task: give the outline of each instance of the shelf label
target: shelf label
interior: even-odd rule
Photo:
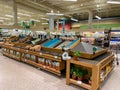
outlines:
[[[77,81],[78,84],[82,84],[82,81]]]
[[[24,60],[27,61],[27,59]]]
[[[46,66],[43,66],[43,68],[46,68]]]
[[[38,53],[41,55],[42,55],[42,53]]]
[[[57,59],[59,57],[55,56],[53,57]]]
[[[25,51],[28,52],[28,50]]]

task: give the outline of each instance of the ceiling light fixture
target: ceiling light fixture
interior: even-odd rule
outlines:
[[[83,4],[79,5],[82,6],[83,6]]]
[[[107,3],[114,4],[120,4],[120,1],[114,1],[110,0],[108,1],[107,2]]]
[[[97,16],[94,16],[98,19],[101,20],[101,17]]]
[[[13,15],[6,14],[6,15],[4,16],[13,18]]]
[[[48,15],[59,16],[63,16],[65,14],[63,14],[58,11],[58,13],[54,13],[52,9],[50,13],[45,13]]]
[[[50,20],[46,18],[45,18],[40,18],[48,21]]]
[[[65,14],[59,13],[54,14],[58,16],[63,16]]]
[[[7,14],[4,16],[13,18],[13,15],[9,15]],[[16,17],[19,18],[21,17]]]
[[[100,5],[97,5],[97,7],[100,7]]]
[[[10,18],[0,17],[0,19],[8,20],[12,20]]]
[[[77,21],[79,20],[72,18],[70,19],[73,21],[79,22]]]
[[[4,22],[4,20],[0,20],[0,22]]]
[[[32,19],[30,19],[36,22],[40,22],[40,20]]]
[[[31,17],[31,15],[22,13],[17,13],[20,15],[27,16]]]
[[[55,22],[58,23],[63,23],[61,22]]]
[[[76,0],[62,0],[65,1],[78,1]]]
[[[42,25],[49,24],[47,23],[42,23]]]

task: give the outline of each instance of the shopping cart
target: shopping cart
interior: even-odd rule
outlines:
[[[118,60],[119,58],[118,53],[119,55],[119,46],[120,48],[119,43],[116,43],[116,61],[118,66],[119,64]]]
[[[119,55],[118,55],[120,51],[119,52],[120,47],[120,43],[116,43],[111,45],[110,44],[110,48],[115,54],[116,60],[116,64],[119,65]]]

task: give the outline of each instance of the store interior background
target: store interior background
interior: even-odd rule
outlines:
[[[72,2],[52,0],[0,0],[0,13],[1,11],[0,18],[0,31],[7,35],[9,31],[13,34],[11,35],[16,35],[16,30],[18,30],[26,32],[26,30],[34,32],[36,31],[51,32],[62,32],[62,27],[61,20],[66,17],[65,27],[65,31],[72,32],[78,32],[76,33],[84,32],[88,32],[88,38],[93,37],[90,33],[102,32],[105,30],[113,30],[112,35],[118,37],[119,40],[120,36],[120,4],[113,4],[107,3],[107,0],[77,0],[77,2]],[[30,88],[30,90],[34,88],[39,90],[39,88],[46,89],[45,84],[47,87],[47,89],[53,89],[51,88],[64,90],[71,89],[72,87],[73,90],[80,89],[82,90],[82,88],[72,85],[66,85],[66,83],[65,76],[60,77],[60,78],[50,73],[45,71],[41,71],[37,70],[30,66],[25,65],[27,64],[17,62],[13,60],[10,63],[8,57],[1,56],[2,59],[6,59],[1,62],[2,63],[1,67],[2,67],[6,66],[5,71],[11,72],[10,76],[5,75],[5,79],[6,77],[10,78],[11,82],[13,78],[15,83],[11,84],[6,79],[5,84],[3,82],[0,87],[4,89],[5,87],[6,89],[10,88],[13,90],[17,90],[18,88],[22,88],[25,90],[26,86],[28,86],[26,90]],[[120,81],[118,80],[120,77],[119,70],[119,65],[117,66],[116,64],[116,67],[113,72],[108,77],[108,79],[106,79],[105,84],[103,82],[102,89],[103,90],[114,90],[115,87],[118,90],[120,88],[115,86],[119,86]],[[56,13],[65,14],[62,16],[54,16],[55,20],[54,24],[55,24],[54,30],[50,30],[49,27],[49,16],[46,14],[51,12]],[[31,20],[35,21],[35,24],[28,29],[25,29],[25,28],[21,26],[21,22],[25,21],[23,22],[29,23],[30,19]],[[25,80],[26,84],[22,83],[24,78],[23,76],[17,79],[14,79],[15,74],[14,71],[14,65],[16,66],[15,67],[20,69],[16,69],[17,74],[18,72],[17,76],[20,73],[20,75],[25,75],[26,81]],[[23,87],[19,86],[14,88],[14,84],[16,84],[17,80],[23,85]],[[60,23],[58,28],[57,23],[56,25],[58,18]],[[59,81],[57,83],[53,83],[54,79]],[[28,69],[28,73],[24,73],[24,74],[19,72],[19,70],[23,72],[27,72]],[[32,76],[28,77],[30,74],[34,76],[34,74],[36,78],[32,79],[34,78]],[[74,21],[70,19],[73,18],[79,21]],[[39,81],[42,81],[40,82],[42,86],[41,88],[39,85]],[[8,66],[12,66],[9,70],[7,67]],[[96,18],[98,15],[101,19]],[[37,81],[37,85],[36,87],[34,86]],[[48,78],[49,83],[44,82],[47,81]],[[19,68],[19,66],[24,66],[21,68]],[[48,77],[46,80],[42,79],[45,78]],[[8,87],[5,86],[9,83]],[[5,73],[7,73],[3,71],[3,75]],[[42,75],[40,77],[39,73],[40,74]],[[31,84],[32,80],[34,80]],[[112,83],[116,82],[116,84]],[[7,63],[5,62],[9,62],[9,63]],[[118,56],[119,58],[119,53]],[[19,80],[22,79],[21,81]]]
[[[92,19],[93,17],[92,23],[89,23],[92,25],[91,28],[99,29],[100,28],[116,29],[119,29],[120,23],[120,11],[120,5],[118,4],[112,4],[106,3],[106,0],[79,0],[76,2],[59,1],[49,0],[28,0],[1,0],[0,3],[0,7],[1,7],[0,11],[2,12],[0,16],[2,19],[0,22],[0,27],[3,28],[16,28],[25,29],[19,26],[22,21],[30,21],[31,19],[36,20],[35,25],[31,27],[31,30],[35,31],[38,30],[44,30],[45,27],[48,31],[49,29],[49,25],[47,24],[49,20],[48,14],[47,16],[46,13],[50,13],[52,9],[54,13],[57,13],[59,10],[59,13],[63,13],[64,15],[65,16],[60,16],[56,17],[55,15],[56,20],[55,21],[56,24],[57,18],[59,18],[59,21],[64,17],[68,18],[67,22],[68,21],[69,21],[71,25],[71,31],[85,29],[89,29],[89,25],[88,20],[89,17],[89,10],[91,12],[92,12]],[[17,24],[15,24],[14,16],[15,12],[14,11],[14,7],[17,7]],[[76,19],[79,21],[77,22],[70,20],[71,17]],[[102,18],[103,19],[99,20],[96,18],[95,17],[96,15]],[[57,28],[58,27],[55,27],[55,31]],[[66,14],[69,13],[71,14]],[[4,20],[3,18],[4,16]],[[16,3],[13,3],[14,2]]]

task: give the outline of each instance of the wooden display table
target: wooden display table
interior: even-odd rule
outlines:
[[[34,66],[45,70],[55,74],[59,76],[61,76],[61,72],[64,68],[65,70],[65,61],[63,61],[61,57],[62,51],[63,50],[58,50],[51,48],[41,48],[43,49],[39,52],[28,50],[26,50],[22,48],[15,47],[9,46],[4,46],[6,45],[2,46],[2,54],[9,57],[14,59],[20,61],[27,63]],[[24,46],[24,44],[21,44],[21,46]],[[43,60],[45,61],[41,61],[41,59]]]
[[[81,58],[80,57],[78,61],[72,60],[74,59],[68,60],[67,59],[66,78],[66,83],[67,85],[71,83],[76,85],[80,86],[89,90],[97,90],[100,86],[102,82],[106,78],[113,68],[114,67],[113,63],[114,59],[115,58],[113,54],[109,52],[106,52],[108,53],[102,55],[98,57],[93,60],[90,60]],[[74,80],[70,77],[70,70],[71,64],[74,65],[75,65],[88,68],[91,69],[92,74],[91,77],[91,84],[83,83],[82,81]],[[100,76],[103,69],[105,69],[105,73],[103,77],[101,79],[101,76]]]

